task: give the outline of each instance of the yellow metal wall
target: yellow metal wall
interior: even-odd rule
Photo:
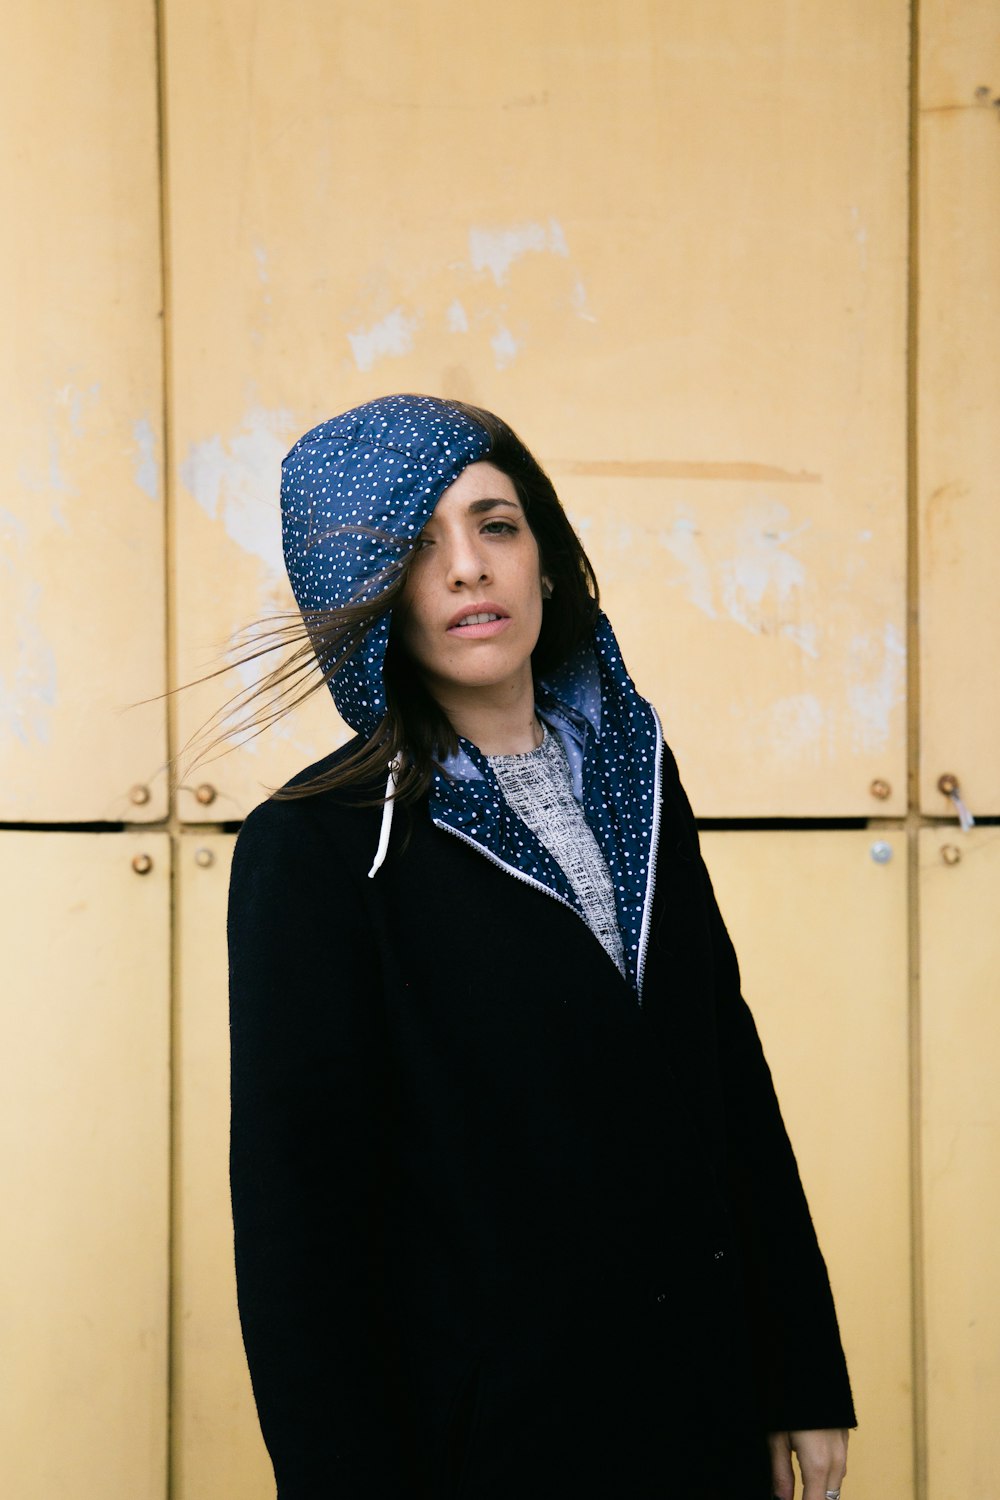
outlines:
[[[233,825],[273,786],[344,736],[326,692],[270,733],[166,786],[166,761],[252,673],[155,698],[219,664],[232,631],[291,603],[280,565],[277,468],[290,441],[317,419],[388,389],[416,389],[471,398],[506,415],[549,467],[593,558],[630,667],[659,707],[698,816],[717,820],[704,844],[792,1132],[838,1298],[861,1419],[844,1496],[988,1494],[999,1469],[996,1263],[1000,1241],[995,828],[960,831],[938,778],[950,772],[978,819],[1000,819],[997,737],[997,336],[1000,319],[1000,30],[990,0],[696,0],[615,0],[573,9],[539,0],[485,10],[455,0],[238,1],[44,0],[12,16],[0,56],[2,369],[0,483],[0,878],[3,882],[3,1194],[21,1231],[0,1250],[0,1311],[16,1393],[0,1405],[0,1492],[14,1500],[266,1500],[274,1486],[257,1427],[236,1317],[228,1196],[224,907]]]

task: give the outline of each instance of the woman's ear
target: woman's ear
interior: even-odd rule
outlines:
[[[544,573],[541,577],[541,592],[543,600],[547,600],[551,598],[553,594],[553,586],[551,581]]]

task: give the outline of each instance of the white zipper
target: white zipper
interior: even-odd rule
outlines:
[[[646,891],[640,937],[640,943],[637,967],[637,981],[638,1003],[642,1006],[642,990],[651,923],[653,890],[654,888],[661,816],[661,785],[663,738],[662,730],[656,710],[650,704],[656,729],[656,748],[654,768],[654,801],[650,853],[648,862]]]
[[[642,1003],[642,988],[651,921],[652,898],[657,858],[660,825],[662,752],[663,740],[661,725],[655,709],[651,705],[656,731],[656,748],[654,765],[653,822],[637,969],[637,1000],[640,1007]],[[497,857],[481,843],[442,820],[432,817],[433,825],[466,843],[497,867],[562,904],[577,915],[587,928],[592,931],[583,913],[569,901],[546,885]]]
[[[565,906],[576,914],[590,930],[585,918],[579,910],[568,900],[550,887],[503,861],[487,849],[481,843],[443,821],[432,817],[434,826],[465,842],[495,865],[521,881],[544,893]]]

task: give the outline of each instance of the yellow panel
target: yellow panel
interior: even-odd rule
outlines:
[[[550,466],[606,573],[628,660],[668,718],[701,812],[850,813],[905,807],[903,744],[905,323],[908,13],[905,0],[735,4],[626,1],[582,7],[518,0],[488,15],[457,0],[256,6],[176,0],[166,15],[180,676],[206,671],[216,643],[281,600],[277,478],[285,446],[316,419],[389,389],[421,389],[475,399],[509,417]],[[260,799],[261,789],[335,742],[338,722],[323,703],[310,719],[212,768],[226,817]],[[185,737],[225,696],[218,684],[184,699]],[[888,802],[872,803],[872,778],[892,784]],[[188,793],[182,816],[206,816]]]
[[[757,1021],[831,1275],[860,1421],[849,1447],[850,1494],[906,1497],[913,1493],[911,1339],[906,866],[906,840],[902,830],[860,831],[709,832],[702,839],[722,910],[739,956],[745,995]],[[889,845],[893,857],[885,864],[871,858],[876,839]]]
[[[181,838],[178,859],[178,994],[175,1041],[175,1105],[172,1414],[171,1425],[172,1469],[171,1500],[274,1500],[274,1479],[257,1420],[238,1319],[233,1258],[233,1235],[228,1174],[229,1108],[228,1008],[225,933],[227,888],[233,837],[208,834]]]
[[[1000,1240],[1000,943],[996,916],[1000,905],[1000,828],[988,827],[963,836],[953,828],[926,829],[921,833],[922,1114],[928,1404],[928,1500],[995,1493],[1000,1466],[1000,1303],[997,1292]]]
[[[996,477],[1000,463],[1000,369],[995,353],[1000,335],[1000,177],[996,169],[1000,104],[1000,33],[995,0],[930,0],[921,6],[919,318],[919,434],[921,673],[922,730],[921,806],[939,816],[951,810],[936,784],[942,772],[957,774],[964,797],[975,813],[1000,813],[1000,763],[994,750],[1000,727],[1000,678],[995,670],[1000,623],[995,561],[1000,553],[1000,511],[996,499]]]
[[[6,230],[0,241],[0,321],[4,342],[0,403],[0,818],[11,821],[140,820],[164,815],[164,704],[121,710],[164,689],[160,279],[154,7],[129,0],[39,0],[7,11],[0,57],[0,198]],[[129,801],[130,787],[153,784],[145,804]]]
[[[6,1230],[0,1243],[5,1381],[0,1410],[0,1493],[12,1500],[166,1500],[169,1145],[169,840],[163,833],[103,834],[0,832],[0,948],[3,954],[0,1050],[0,1174]],[[145,854],[153,863],[147,874],[136,873],[131,861]]]

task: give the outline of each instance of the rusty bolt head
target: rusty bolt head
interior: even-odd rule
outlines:
[[[195,790],[194,794],[198,803],[202,805],[209,805],[215,800],[217,793],[215,787],[207,783],[201,783]]]
[[[196,864],[200,867],[205,868],[211,867],[214,863],[215,856],[212,850],[206,847],[199,847],[196,851],[194,856]]]
[[[132,803],[136,805],[142,805],[147,804],[150,800],[151,795],[149,787],[143,784],[134,784],[129,791],[129,798]]]
[[[131,862],[133,870],[138,874],[143,875],[147,874],[152,870],[153,864],[152,858],[146,853],[139,853],[134,856]]]
[[[941,856],[944,862],[949,865],[955,865],[960,862],[962,856],[959,848],[951,844],[946,844],[941,847]]]
[[[937,785],[939,790],[946,796],[950,796],[957,792],[959,784],[957,776],[951,773],[943,773],[938,779]]]
[[[880,800],[885,800],[889,798],[891,794],[891,786],[885,779],[877,778],[870,783],[870,792],[872,796]]]

